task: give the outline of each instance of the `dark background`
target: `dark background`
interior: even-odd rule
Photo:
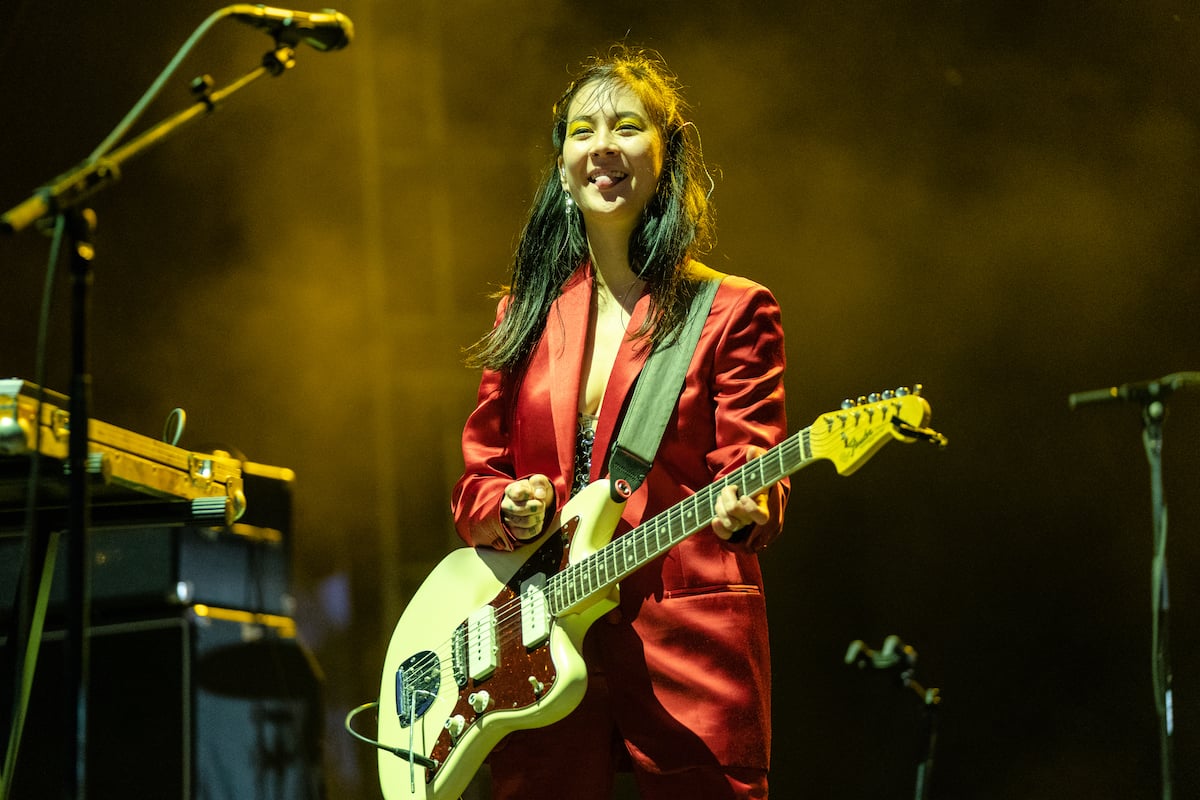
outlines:
[[[916,696],[842,663],[849,642],[899,635],[919,652],[917,680],[943,693],[933,798],[1159,798],[1159,744],[1151,686],[1150,483],[1137,405],[1067,409],[1068,393],[1200,368],[1197,344],[1200,12],[1192,2],[630,3],[347,0],[358,33],[349,49],[325,55],[301,46],[293,71],[254,83],[218,110],[127,165],[122,180],[91,201],[100,219],[90,331],[95,418],[156,438],[172,407],[188,410],[184,448],[222,447],[297,472],[294,564],[298,627],[326,673],[326,771],[331,797],[377,797],[373,752],[341,731],[345,711],[376,696],[386,641],[407,597],[455,542],[447,510],[462,422],[472,406],[476,376],[461,365],[461,350],[486,329],[525,207],[549,153],[549,107],[580,58],[619,38],[660,49],[685,84],[717,183],[719,242],[708,263],[770,285],[784,306],[789,352],[789,412],[796,430],[849,396],[921,382],[949,449],[892,444],[848,480],[820,464],[796,476],[785,537],[765,555],[775,666],[774,796],[911,798],[922,711]],[[88,154],[142,94],[212,7],[194,4],[7,2],[0,6],[0,206],[8,208]],[[1172,396],[1164,434],[1179,798],[1200,795],[1200,596],[1200,403],[1196,392]],[[28,231],[0,240],[0,375],[33,378],[35,334],[49,240]],[[272,43],[265,34],[226,20],[199,44],[137,130],[188,105],[187,82],[207,72],[222,86],[253,68]],[[67,390],[69,316],[63,275],[52,312],[48,386]]]

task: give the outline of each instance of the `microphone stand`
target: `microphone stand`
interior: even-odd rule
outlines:
[[[87,327],[94,252],[92,239],[97,219],[92,209],[70,208],[64,211],[66,234],[71,244],[71,351],[72,374],[70,384],[68,445],[67,632],[65,659],[66,742],[75,743],[74,756],[66,774],[68,797],[85,797],[89,661],[90,593],[89,535],[90,519],[90,494],[87,480],[91,378],[88,370]]]
[[[881,652],[871,651],[861,639],[852,642],[845,657],[845,663],[863,669],[870,666],[876,669],[893,672],[898,683],[904,688],[912,690],[923,704],[923,733],[918,754],[914,793],[915,800],[929,800],[929,782],[932,775],[937,741],[937,713],[941,698],[940,690],[934,687],[925,688],[915,679],[917,652],[910,646],[905,644],[894,634],[885,639]]]
[[[1152,608],[1152,682],[1159,725],[1160,761],[1163,800],[1172,800],[1174,779],[1174,754],[1173,681],[1169,645],[1169,602],[1167,556],[1167,508],[1164,495],[1162,458],[1163,440],[1163,424],[1166,414],[1165,400],[1174,391],[1192,386],[1200,386],[1200,372],[1177,372],[1160,379],[1070,394],[1068,400],[1071,409],[1086,405],[1114,402],[1133,402],[1141,404],[1143,424],[1142,438],[1149,466],[1150,478],[1153,544],[1151,574]]]
[[[71,330],[71,363],[68,454],[68,585],[67,589],[66,704],[68,767],[64,773],[64,797],[85,799],[88,722],[90,591],[89,549],[90,495],[88,483],[91,377],[88,371],[88,326],[89,290],[93,282],[92,263],[96,252],[92,239],[97,222],[93,210],[81,207],[82,201],[119,179],[124,163],[172,135],[187,124],[214,111],[227,98],[264,75],[278,76],[295,65],[294,49],[278,41],[259,66],[221,90],[212,91],[212,80],[207,76],[194,80],[192,88],[199,101],[171,116],[109,154],[89,160],[61,176],[0,217],[0,231],[14,233],[50,217],[62,217],[70,245],[72,274]],[[13,702],[14,738],[20,735],[18,720],[23,720],[30,698],[22,692]],[[11,790],[16,764],[14,755],[0,779],[0,800]],[[20,664],[30,655],[35,661],[39,641],[21,643],[32,653],[17,653],[15,663]],[[28,536],[38,536],[36,524]],[[40,552],[42,548],[27,548],[26,552]]]
[[[1156,399],[1145,404],[1142,411],[1143,421],[1143,443],[1150,470],[1153,547],[1151,577],[1152,599],[1152,674],[1159,728],[1162,793],[1164,800],[1170,800],[1173,794],[1174,772],[1173,739],[1174,735],[1172,675],[1169,646],[1169,602],[1167,556],[1167,509],[1164,497],[1162,459],[1164,407],[1162,402]]]

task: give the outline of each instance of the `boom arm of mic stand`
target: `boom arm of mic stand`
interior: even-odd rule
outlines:
[[[295,64],[295,51],[285,45],[265,54],[262,64],[223,89],[210,93],[208,83],[198,83],[200,99],[196,103],[164,120],[106,156],[88,161],[61,175],[0,217],[0,232],[16,233],[41,220],[77,206],[86,199],[119,179],[122,166],[130,159],[164,140],[192,121],[213,111],[230,96],[264,75],[278,76]]]

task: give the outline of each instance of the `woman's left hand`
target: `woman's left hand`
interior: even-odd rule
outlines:
[[[765,548],[768,542],[764,541],[752,530],[744,537],[735,537],[736,532],[748,526],[759,526],[769,521],[768,489],[754,496],[739,495],[738,486],[730,485],[723,488],[716,500],[714,509],[715,514],[711,527],[718,537],[747,551],[756,552]]]

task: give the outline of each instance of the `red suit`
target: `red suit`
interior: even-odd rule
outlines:
[[[757,556],[726,544],[706,527],[621,582],[620,618],[597,622],[588,633],[584,651],[598,691],[606,685],[606,707],[635,763],[652,772],[669,772],[690,766],[715,765],[767,769],[770,745],[770,663],[761,571]],[[766,288],[746,279],[728,275],[719,288],[690,365],[682,394],[645,482],[625,504],[617,536],[742,465],[753,447],[769,449],[786,436],[783,333],[778,303]],[[505,487],[515,479],[541,473],[553,481],[558,509],[569,499],[578,419],[581,373],[592,290],[592,271],[585,265],[568,281],[550,313],[542,336],[517,384],[488,369],[483,373],[476,406],[463,433],[464,474],[453,490],[453,512],[459,535],[472,546],[512,547],[512,541],[500,519],[500,501]],[[595,433],[591,480],[606,475],[607,457],[621,412],[645,358],[635,342],[623,342],[607,384]],[[770,526],[780,526],[788,489],[786,480],[769,491]],[[637,330],[649,309],[649,295],[638,301],[627,330]],[[503,742],[494,755],[502,759]]]

